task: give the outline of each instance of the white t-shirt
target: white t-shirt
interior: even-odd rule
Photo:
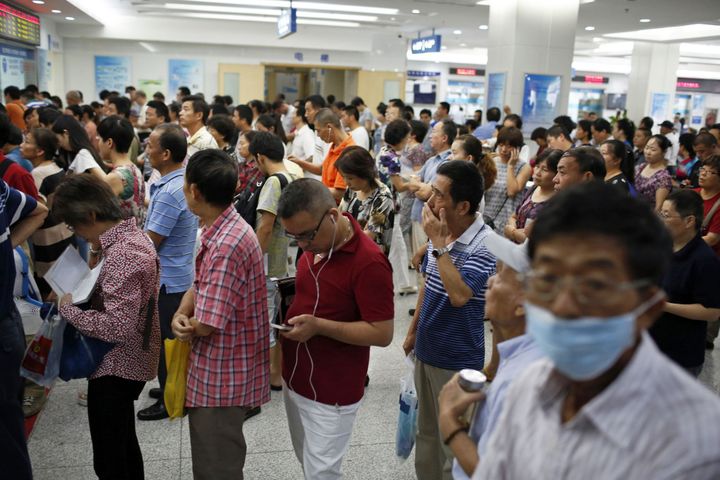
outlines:
[[[313,152],[312,163],[316,165],[322,165],[326,157],[330,150],[331,144],[324,142],[316,132],[314,132],[315,139],[315,143]],[[306,172],[306,177],[321,180],[321,176]]]
[[[92,155],[87,149],[81,149],[75,157],[67,169],[77,174],[84,173],[93,168],[100,168],[97,162]]]
[[[310,129],[308,125],[303,125],[296,133],[295,137],[292,143],[292,148],[291,155],[298,159],[304,160],[313,157],[315,146],[315,137],[314,132]]]
[[[293,124],[293,120],[296,114],[296,108],[292,105],[288,105],[288,109],[287,113],[282,116],[281,120],[285,133],[288,134],[291,132],[294,126]]]
[[[664,136],[671,142],[671,147],[667,150],[665,154],[665,158],[668,162],[668,166],[675,166],[677,165],[679,150],[679,137],[677,133],[673,131]]]
[[[359,126],[359,127],[351,131],[350,133],[356,145],[360,146],[366,149],[369,149],[369,136],[367,130],[363,126]]]

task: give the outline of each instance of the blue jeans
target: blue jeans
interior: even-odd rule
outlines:
[[[10,312],[0,318],[0,466],[3,478],[18,480],[32,479],[31,465],[27,448],[24,429],[24,417],[22,407],[24,384],[19,372],[25,349],[25,341],[22,320],[13,303]]]

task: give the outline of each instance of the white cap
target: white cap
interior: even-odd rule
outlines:
[[[519,245],[501,236],[494,231],[490,231],[489,235],[485,238],[485,244],[487,248],[496,258],[515,271],[519,273],[527,273],[530,269],[530,262],[527,251],[527,240],[522,244]]]

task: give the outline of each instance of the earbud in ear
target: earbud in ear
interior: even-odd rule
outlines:
[[[331,221],[334,225],[336,223],[335,218],[331,216],[330,217]]]

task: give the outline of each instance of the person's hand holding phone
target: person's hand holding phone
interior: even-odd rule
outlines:
[[[518,163],[519,159],[519,147],[515,147],[511,149],[510,157],[508,162],[508,166],[509,165],[515,166]]]

